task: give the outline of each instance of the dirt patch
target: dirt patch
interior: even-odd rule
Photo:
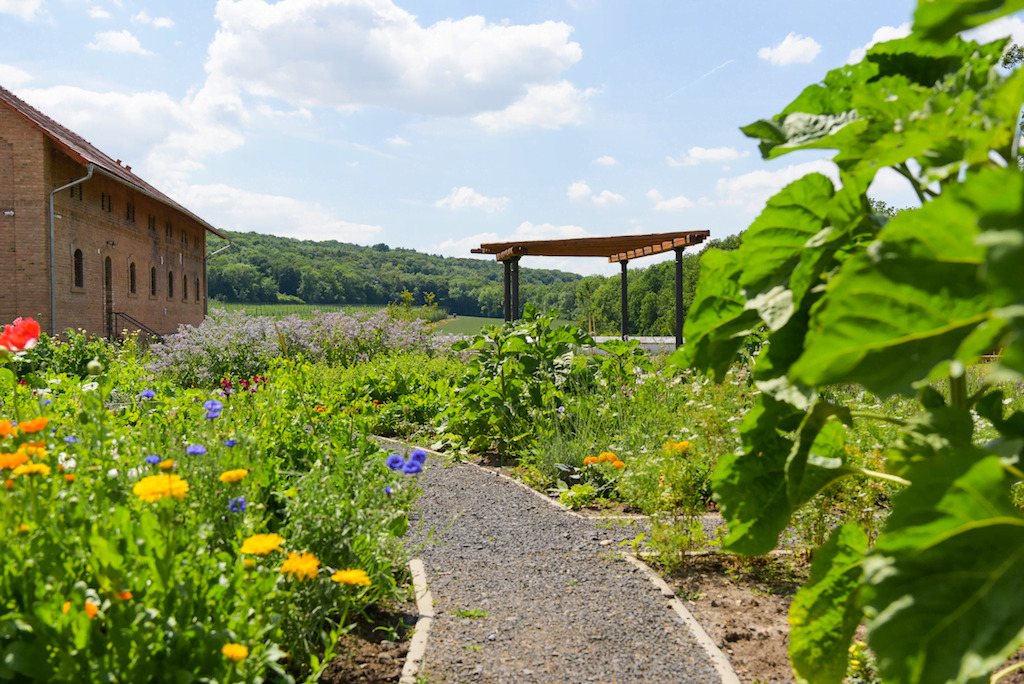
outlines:
[[[380,684],[397,682],[400,678],[409,646],[409,639],[417,617],[415,606],[411,603],[393,607],[371,607],[364,618],[354,630],[338,639],[335,656],[319,679],[319,684]]]

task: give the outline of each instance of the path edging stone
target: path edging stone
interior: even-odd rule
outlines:
[[[433,604],[433,599],[428,587],[425,569],[421,559],[416,558],[409,561],[409,567],[412,578],[418,614],[418,618],[398,684],[416,684],[418,675],[425,656],[429,630],[436,616]]]

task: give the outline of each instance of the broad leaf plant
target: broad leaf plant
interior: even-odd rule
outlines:
[[[1024,378],[1024,178],[1018,164],[1019,117],[1024,96],[1024,72],[999,66],[1009,41],[980,44],[961,38],[961,32],[1024,8],[1024,0],[920,0],[911,36],[872,47],[861,62],[831,71],[776,116],[742,128],[767,159],[804,149],[832,149],[840,183],[818,173],[803,177],[776,194],[745,233],[739,251],[707,253],[678,361],[722,379],[748,334],[768,333],[752,373],[761,394],[742,424],[742,450],[721,460],[712,483],[728,525],[727,550],[756,555],[773,549],[796,511],[826,486],[846,477],[879,477],[900,487],[882,532],[873,545],[856,525],[841,525],[815,554],[810,577],[791,605],[791,659],[798,678],[805,682],[840,682],[846,673],[848,648],[857,626],[865,622],[881,675],[886,682],[983,682],[1024,643],[1024,516],[1011,502],[1011,487],[1023,479],[1024,414],[1003,415],[1003,396],[996,383]],[[853,468],[844,449],[847,426],[863,420],[884,420],[902,425],[899,438],[887,447],[885,473]],[[911,419],[857,412],[823,399],[825,387],[853,382],[880,396],[917,396],[921,412]],[[881,169],[893,169],[910,183],[922,206],[890,217],[874,210],[866,192]],[[999,354],[981,389],[969,394],[965,369],[993,351]],[[1002,436],[985,444],[975,438],[974,413],[991,422]]]

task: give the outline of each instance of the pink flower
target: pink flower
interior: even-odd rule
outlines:
[[[0,347],[9,351],[17,352],[33,348],[37,343],[40,333],[40,326],[34,319],[18,317],[10,324],[6,325],[0,336]]]

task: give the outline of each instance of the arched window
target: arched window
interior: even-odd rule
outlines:
[[[169,270],[168,275],[168,299],[173,298],[174,294],[174,281],[173,272]]]
[[[129,266],[129,288],[130,294],[134,295],[137,294],[136,275],[136,266],[133,261]]]
[[[155,266],[152,266],[150,276],[150,295],[155,297],[157,293],[157,277],[156,270]]]
[[[74,287],[79,288],[84,287],[84,273],[83,254],[81,249],[76,249],[73,258],[73,265]]]
[[[183,275],[182,288],[182,300],[187,302],[188,294],[188,280],[187,275]]]

